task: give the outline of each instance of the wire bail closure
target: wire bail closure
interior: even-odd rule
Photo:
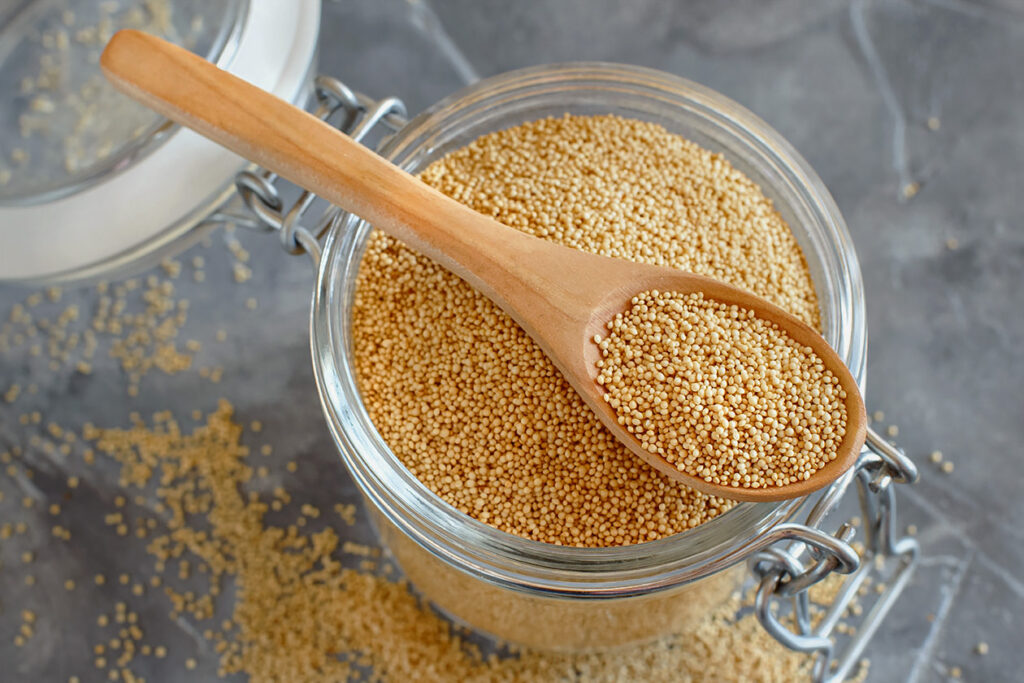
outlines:
[[[248,215],[220,213],[215,216],[219,221],[232,221],[252,229],[278,233],[283,247],[290,254],[309,253],[315,266],[319,264],[321,253],[321,242],[339,211],[338,207],[328,206],[312,223],[304,220],[318,196],[304,189],[295,200],[286,206],[279,186],[279,176],[269,171],[257,168],[240,172],[236,177],[235,183],[237,192],[248,211]],[[314,94],[316,106],[311,113],[318,118],[335,126],[358,142],[364,138],[381,123],[393,133],[406,124],[406,111],[403,101],[393,97],[375,100],[353,91],[337,79],[320,75],[315,80]]]

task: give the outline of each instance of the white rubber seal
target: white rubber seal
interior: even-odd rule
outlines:
[[[181,237],[206,216],[212,199],[218,198],[230,187],[236,173],[249,164],[238,156],[188,130],[180,129],[129,169],[74,194],[40,205],[0,207],[0,281],[39,281],[102,276],[103,264],[114,264],[124,255],[150,252]],[[308,89],[316,49],[320,17],[320,0],[251,0],[228,71],[291,102]]]

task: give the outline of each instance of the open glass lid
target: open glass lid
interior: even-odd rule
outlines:
[[[117,92],[107,83],[99,68],[99,56],[108,38],[120,28],[139,28],[182,45],[244,79],[295,103],[309,90],[319,28],[320,0],[268,2],[257,0],[0,0],[0,137],[0,281],[45,282],[100,278],[145,265],[185,246],[198,225],[233,193],[233,178],[248,162],[187,130],[180,129]]]

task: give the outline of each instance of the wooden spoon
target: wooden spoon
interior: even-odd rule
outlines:
[[[157,111],[357,215],[444,266],[486,295],[511,316],[540,346],[605,425],[629,449],[666,475],[707,493],[737,500],[766,501],[800,497],[833,481],[853,464],[865,440],[866,418],[864,405],[854,378],[828,343],[812,328],[776,306],[741,289],[695,274],[586,253],[515,231],[447,197],[306,112],[223,71],[198,56],[165,41],[137,31],[122,30],[111,39],[100,60],[105,74],[119,89]],[[719,486],[683,472],[643,447],[620,425],[596,380],[600,352],[593,339],[617,313],[627,310],[634,295],[653,289],[669,292],[702,292],[712,299],[750,309],[762,318],[775,322],[797,342],[811,348],[838,378],[847,395],[848,423],[838,457],[804,482],[762,489]]]

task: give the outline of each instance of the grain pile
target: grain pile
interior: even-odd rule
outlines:
[[[802,482],[836,458],[846,430],[846,393],[836,377],[810,348],[800,345],[775,324],[756,316],[751,310],[714,301],[700,294],[650,291],[634,296],[628,310],[607,323],[608,336],[595,339],[601,352],[597,381],[605,388],[604,397],[619,417],[619,423],[639,440],[644,449],[659,456],[681,470],[714,484],[742,488],[767,488]]]
[[[729,502],[688,489],[644,465],[609,434],[534,342],[494,304],[453,275],[384,234],[373,234],[360,268],[353,319],[355,362],[363,397],[372,420],[393,451],[420,480],[456,508],[498,528],[531,539],[573,546],[615,546],[657,539],[695,527],[731,507]],[[614,116],[567,116],[528,123],[482,137],[429,166],[421,175],[424,181],[457,200],[516,229],[586,251],[698,272],[745,288],[783,307],[815,327],[820,323],[817,300],[803,255],[788,227],[756,185],[722,158],[656,125]]]

